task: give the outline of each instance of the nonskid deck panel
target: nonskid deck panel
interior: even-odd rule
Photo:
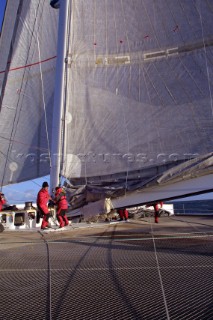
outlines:
[[[24,232],[5,232],[0,235],[0,247],[1,251],[0,260],[1,290],[1,312],[0,319],[90,319],[206,319],[213,319],[212,294],[212,281],[213,259],[212,253],[213,241],[213,218],[202,217],[163,217],[158,224],[153,224],[151,219],[144,219],[127,223],[107,224],[97,227],[77,228],[63,232],[36,233]]]

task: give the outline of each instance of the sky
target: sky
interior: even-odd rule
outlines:
[[[26,201],[35,201],[36,199],[37,194],[40,189],[42,184],[44,181],[48,181],[49,183],[50,177],[48,176],[45,177],[21,183],[3,187],[3,191],[7,200],[9,204],[20,204],[25,202]],[[210,193],[199,196],[184,198],[184,200],[192,200],[209,199],[213,199],[213,193]],[[2,25],[2,19],[3,19],[6,2],[6,0],[0,0],[0,29]]]
[[[5,7],[6,1],[7,0],[0,0],[0,29],[1,27],[4,14]]]

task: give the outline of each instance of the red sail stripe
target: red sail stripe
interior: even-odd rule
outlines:
[[[9,72],[12,71],[13,71],[29,67],[43,63],[51,60],[56,58],[56,56],[40,61],[30,64],[23,66],[18,67],[10,69],[9,68]],[[4,71],[0,71],[0,74],[7,72],[6,71],[5,69]]]

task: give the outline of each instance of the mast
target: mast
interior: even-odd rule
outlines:
[[[55,91],[54,98],[53,117],[52,134],[51,157],[50,180],[50,190],[55,187],[59,184],[60,163],[61,155],[61,141],[62,121],[62,117],[64,102],[64,75],[65,69],[66,47],[66,30],[67,22],[68,4],[68,0],[60,0],[59,18],[58,31],[57,58],[55,80]],[[58,7],[58,1],[51,1],[51,5],[56,8]]]

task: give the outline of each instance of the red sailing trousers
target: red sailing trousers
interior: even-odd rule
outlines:
[[[63,209],[59,208],[57,212],[57,218],[59,222],[61,228],[65,226],[69,225],[69,222],[66,215],[66,209]]]
[[[119,209],[118,212],[121,220],[125,219],[126,221],[128,218],[128,213],[127,209]]]

